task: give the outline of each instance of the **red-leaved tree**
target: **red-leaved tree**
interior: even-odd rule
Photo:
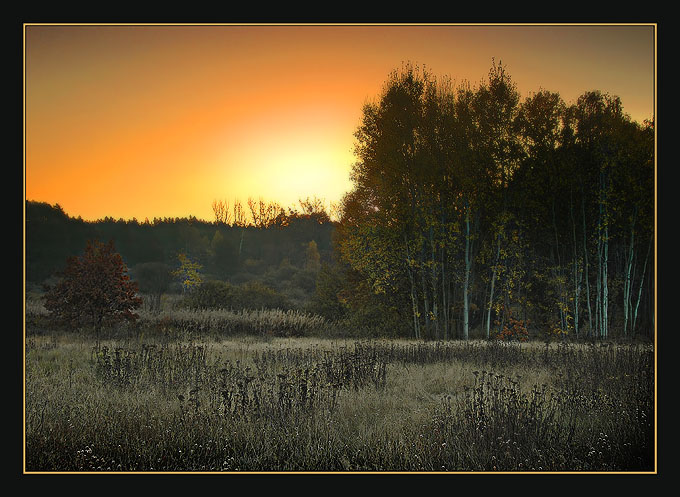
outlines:
[[[56,320],[73,326],[92,325],[97,335],[104,323],[124,320],[135,321],[139,316],[133,311],[141,306],[142,300],[137,294],[137,283],[132,281],[128,275],[128,269],[120,255],[116,252],[112,241],[106,244],[96,241],[89,241],[82,256],[69,258],[65,269],[61,274],[61,280],[54,286],[48,288],[45,298],[45,307]]]

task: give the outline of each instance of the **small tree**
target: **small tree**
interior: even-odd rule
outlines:
[[[139,317],[133,311],[141,306],[142,300],[137,294],[137,284],[129,279],[127,267],[120,256],[115,250],[113,241],[106,244],[96,241],[87,241],[84,254],[80,257],[68,258],[65,270],[60,274],[61,280],[55,285],[47,288],[45,299],[45,307],[57,321],[76,326],[91,324],[98,335],[105,321],[135,320]]]
[[[318,272],[321,266],[320,260],[320,256],[316,242],[313,240],[308,243],[305,252],[305,256],[306,260],[305,264],[305,268],[312,271]]]
[[[203,278],[200,272],[202,265],[196,262],[191,261],[185,253],[179,253],[178,258],[180,265],[176,270],[172,272],[172,275],[178,278],[182,286],[183,293],[189,292],[198,287],[202,284]]]

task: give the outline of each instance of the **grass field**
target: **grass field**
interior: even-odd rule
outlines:
[[[28,334],[25,351],[25,471],[201,472],[242,471],[332,472],[343,471],[399,472],[480,471],[655,471],[654,400],[654,352],[649,345],[512,343],[478,341],[424,342],[397,340],[361,340],[233,335],[223,338],[161,339],[158,329],[156,335],[129,334],[100,341],[75,333]]]

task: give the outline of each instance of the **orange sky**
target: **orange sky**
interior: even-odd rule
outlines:
[[[212,200],[260,199],[276,201],[288,208],[309,195],[336,202],[351,188],[349,173],[352,161],[353,133],[359,123],[363,102],[377,98],[390,72],[408,61],[427,67],[431,73],[474,84],[485,78],[494,59],[503,63],[523,97],[541,89],[559,92],[566,103],[573,103],[584,91],[597,90],[621,97],[625,112],[640,122],[654,115],[655,67],[654,25],[580,26],[329,25],[71,26],[25,25],[25,198],[61,205],[68,214],[94,220],[109,216],[116,218],[195,217],[213,221]]]

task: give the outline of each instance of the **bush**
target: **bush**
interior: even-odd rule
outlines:
[[[523,321],[510,316],[498,336],[499,339],[503,341],[528,341],[528,333],[527,324]]]
[[[219,280],[211,280],[206,282],[186,298],[186,305],[191,309],[216,309],[253,310],[265,308],[291,309],[290,303],[284,295],[258,281],[250,281],[237,286]]]
[[[206,309],[227,308],[231,307],[234,300],[234,288],[228,283],[216,280],[211,280],[205,282],[195,291],[188,297],[188,303],[190,308],[195,309]]]
[[[300,288],[304,290],[307,294],[312,294],[315,290],[316,286],[316,282],[317,272],[307,269],[298,272],[291,277],[291,281],[295,286]]]
[[[252,310],[256,309],[269,308],[289,309],[291,306],[286,297],[273,289],[258,281],[252,281],[243,284],[236,288],[235,297],[232,306],[235,309],[248,309]]]
[[[322,264],[317,276],[316,281],[315,292],[311,300],[309,308],[313,312],[321,315],[328,319],[334,320],[344,318],[347,313],[347,306],[340,301],[339,296],[343,290],[345,281],[341,269],[334,265]]]

